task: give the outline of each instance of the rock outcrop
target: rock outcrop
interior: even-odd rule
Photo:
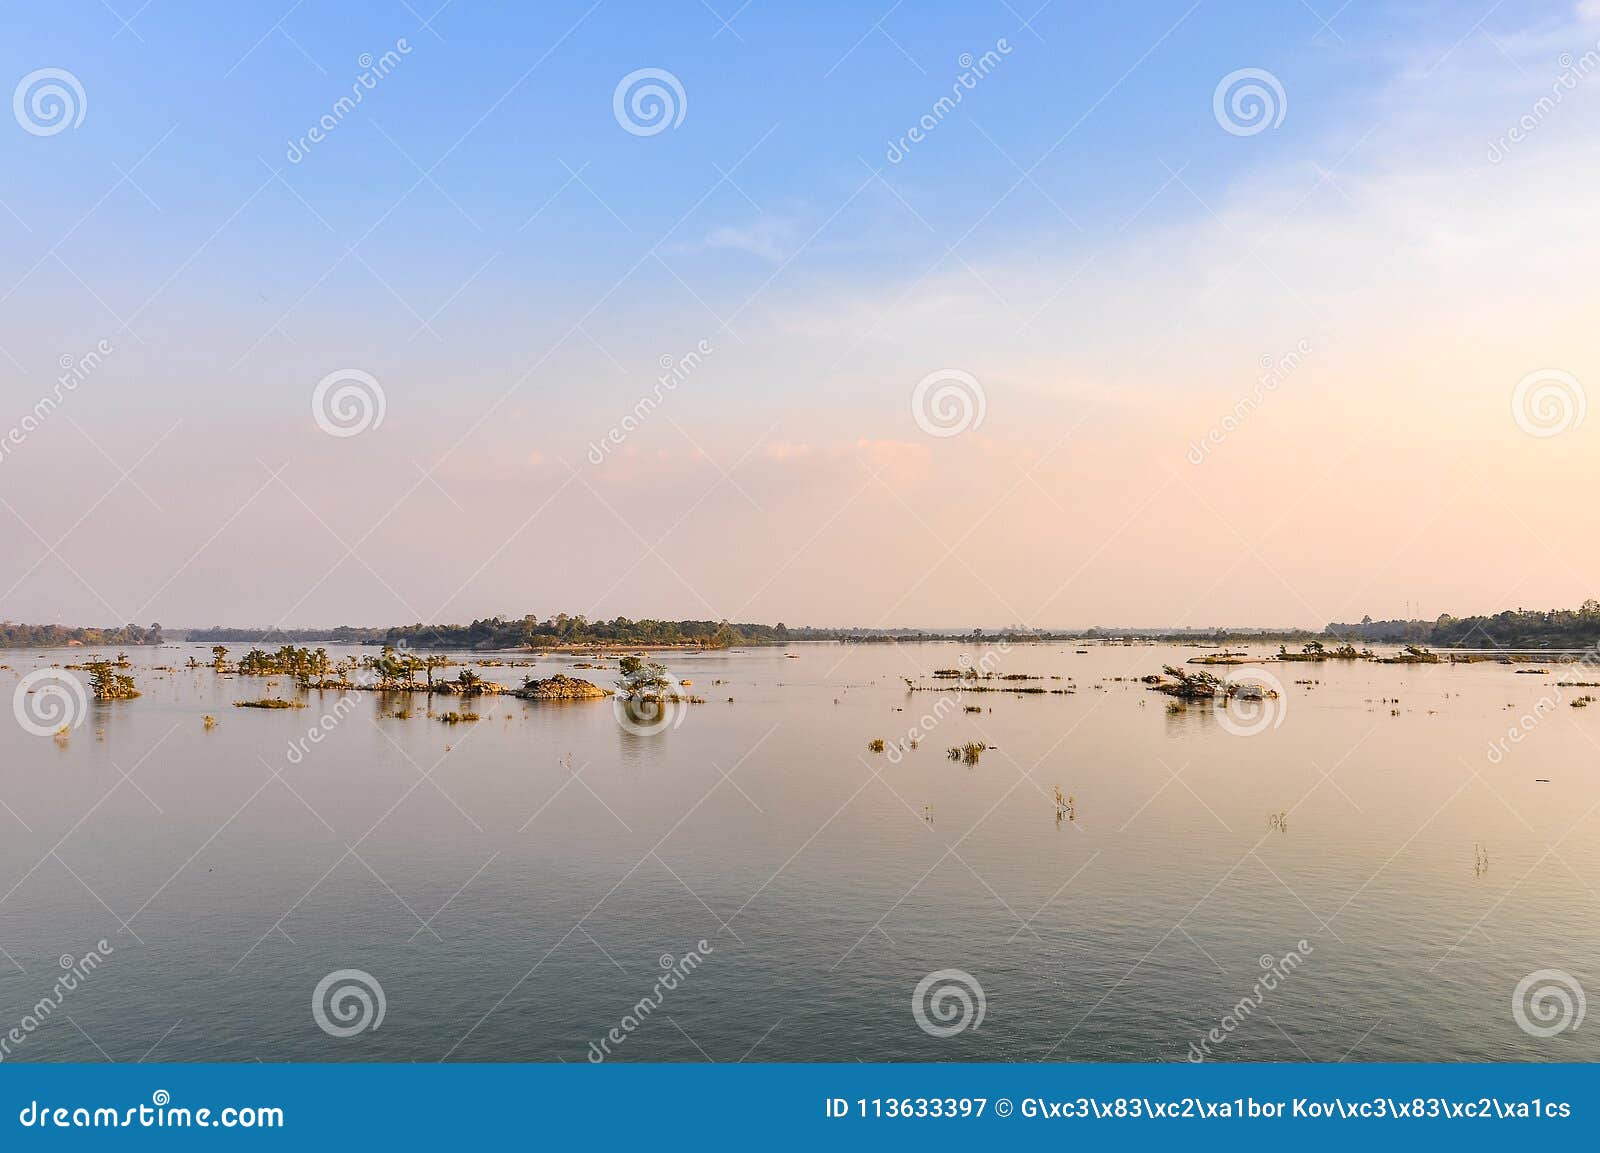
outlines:
[[[572,700],[597,699],[610,696],[612,692],[588,681],[559,674],[542,680],[530,678],[526,680],[522,689],[515,691],[514,695],[522,699],[537,700]]]

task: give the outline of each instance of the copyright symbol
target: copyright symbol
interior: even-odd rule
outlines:
[[[1005,1117],[1012,1115],[1013,1110],[1013,1104],[1009,1099],[1001,1098],[996,1102],[995,1111],[998,1116]]]

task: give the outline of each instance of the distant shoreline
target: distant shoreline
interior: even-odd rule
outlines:
[[[1443,615],[1434,620],[1391,620],[1329,623],[1320,631],[1297,628],[1151,628],[1095,626],[1081,629],[939,629],[788,626],[720,620],[667,620],[618,618],[592,621],[583,616],[487,618],[461,624],[315,628],[183,628],[164,630],[161,625],[94,628],[0,622],[0,649],[64,647],[136,647],[180,640],[195,644],[272,646],[326,644],[441,651],[593,654],[606,651],[669,652],[719,651],[818,642],[856,644],[966,643],[973,644],[1165,644],[1213,647],[1240,645],[1395,644],[1465,652],[1577,652],[1600,646],[1600,601],[1590,599],[1576,610],[1510,611],[1491,616],[1459,618]]]

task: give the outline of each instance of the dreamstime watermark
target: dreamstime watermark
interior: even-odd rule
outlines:
[[[668,395],[689,379],[714,352],[714,348],[708,340],[702,339],[688,352],[678,357],[663,353],[658,362],[662,370],[650,393],[639,398],[630,411],[598,440],[590,443],[586,457],[591,465],[600,466],[612,452],[621,447],[630,435],[642,426]]]
[[[963,969],[951,968],[930,972],[919,981],[912,992],[911,1005],[913,1018],[920,1029],[931,1036],[942,1039],[980,1027],[985,1016],[987,1001],[985,993],[978,979]]]
[[[363,970],[348,968],[330,972],[319,981],[313,992],[311,1007],[313,1020],[328,1035],[338,1038],[347,1038],[369,1030],[376,1031],[381,1025],[386,1012],[386,995],[376,977]]]
[[[58,362],[62,370],[51,391],[38,399],[28,413],[15,425],[0,436],[0,462],[4,460],[34,432],[38,430],[71,393],[87,380],[115,350],[109,339],[101,339],[88,352],[78,356],[63,353]]]
[[[997,40],[993,48],[976,57],[970,52],[961,54],[957,62],[961,70],[951,84],[950,95],[939,97],[933,104],[901,137],[888,143],[885,155],[889,163],[899,165],[916,145],[925,140],[962,102],[966,93],[976,89],[978,82],[989,75],[1014,49],[1007,39],[1003,37]]]
[[[984,652],[977,662],[972,662],[964,656],[961,665],[962,676],[956,687],[939,695],[928,709],[908,728],[905,737],[886,745],[885,754],[890,763],[897,765],[904,759],[906,752],[928,736],[952,713],[963,707],[960,697],[960,684],[994,673],[999,661],[1009,650],[1009,643],[1000,641]]]
[[[1229,134],[1241,137],[1253,136],[1282,124],[1287,112],[1287,97],[1283,85],[1272,72],[1258,68],[1243,68],[1230,73],[1219,81],[1213,93],[1213,113],[1217,123]]]
[[[663,972],[656,980],[650,992],[640,998],[600,1040],[589,1042],[588,1059],[591,1063],[600,1063],[613,1054],[613,1046],[619,1047],[648,1020],[650,1016],[664,1004],[667,993],[675,991],[684,980],[704,963],[706,957],[716,950],[706,939],[702,939],[680,959],[666,952],[658,960],[658,966]]]
[[[1585,419],[1587,407],[1586,392],[1576,377],[1562,369],[1544,368],[1528,373],[1513,388],[1510,404],[1513,418],[1521,431],[1538,438],[1553,437],[1580,427]]]
[[[370,373],[347,367],[328,374],[316,385],[311,398],[312,415],[319,428],[330,436],[346,438],[380,427],[386,414],[386,395],[381,385]]]
[[[661,683],[640,683],[622,686],[612,697],[615,718],[621,729],[638,736],[654,736],[681,727],[688,712],[689,702],[663,670]]]
[[[316,724],[312,725],[303,736],[289,742],[285,758],[291,766],[301,764],[312,748],[320,744],[358,706],[357,693],[348,692],[341,695],[330,710],[322,715]]]
[[[11,1055],[14,1049],[21,1046],[52,1014],[64,1004],[67,994],[73,991],[114,952],[114,947],[104,938],[79,959],[64,953],[59,959],[59,965],[64,972],[55,982],[51,991],[37,1001],[6,1034],[0,1037],[0,1062]]]
[[[220,1108],[172,1106],[170,1092],[158,1088],[151,1095],[151,1104],[132,1105],[50,1106],[33,1099],[18,1112],[18,1123],[27,1129],[155,1129],[160,1130],[285,1128],[284,1109],[274,1106],[225,1106]]]
[[[1500,764],[1513,746],[1519,744],[1545,719],[1560,705],[1561,699],[1559,692],[1551,692],[1541,696],[1528,711],[1524,712],[1516,723],[1508,727],[1505,735],[1491,742],[1486,753],[1486,759],[1492,764]]]
[[[1589,78],[1600,66],[1600,42],[1576,58],[1569,52],[1560,54],[1557,61],[1561,71],[1551,83],[1549,95],[1541,95],[1526,112],[1505,132],[1488,144],[1486,158],[1491,165],[1497,165],[1504,160],[1514,146],[1526,140],[1564,101],[1567,94],[1573,92],[1581,82]]]
[[[949,438],[980,427],[986,414],[986,393],[981,383],[970,373],[957,369],[940,369],[922,378],[913,389],[910,406],[913,417],[919,428],[928,435],[939,438]]]
[[[1580,681],[1568,680],[1558,682],[1538,698],[1531,707],[1520,715],[1516,722],[1507,727],[1505,734],[1490,742],[1485,755],[1490,764],[1501,764],[1512,747],[1520,744],[1565,701],[1566,695],[1562,690],[1567,687],[1580,688],[1590,687]],[[1600,675],[1600,644],[1587,650],[1571,667],[1578,671],[1576,675]]]
[[[1276,677],[1262,669],[1235,670],[1222,678],[1225,696],[1218,718],[1222,729],[1235,736],[1253,736],[1282,725],[1287,711],[1287,697],[1283,684]]]
[[[1531,1036],[1547,1038],[1568,1030],[1576,1031],[1582,1023],[1586,1009],[1585,993],[1579,981],[1568,972],[1558,969],[1541,969],[1528,974],[1519,981],[1512,994],[1511,1003],[1512,1016],[1519,1028]]]
[[[35,70],[22,78],[14,89],[13,102],[14,116],[19,126],[32,135],[42,137],[52,136],[82,124],[87,112],[87,93],[78,78],[70,71],[54,67]]]
[[[1290,351],[1276,358],[1264,353],[1260,360],[1260,372],[1250,393],[1238,399],[1230,411],[1198,440],[1190,443],[1184,457],[1190,464],[1198,466],[1254,413],[1271,393],[1275,393],[1300,366],[1312,350],[1311,342],[1302,338]]]
[[[36,736],[50,736],[63,730],[81,726],[88,713],[88,695],[83,683],[69,672],[51,667],[34,670],[20,679],[13,694],[13,712],[18,724],[27,732]]]
[[[654,136],[670,128],[675,129],[683,122],[687,108],[687,98],[683,85],[672,72],[658,68],[642,68],[629,73],[618,82],[613,92],[613,114],[619,126],[632,135],[643,137]]]
[[[1212,1047],[1221,1045],[1264,1003],[1268,994],[1276,991],[1287,977],[1297,971],[1303,961],[1312,954],[1314,948],[1306,939],[1301,939],[1294,950],[1276,958],[1269,954],[1261,954],[1258,963],[1263,973],[1255,982],[1250,992],[1241,997],[1199,1041],[1190,1043],[1188,1057],[1190,1063],[1201,1063],[1212,1055]]]
[[[413,50],[406,37],[401,37],[395,43],[394,47],[376,58],[370,53],[363,53],[358,59],[358,65],[362,70],[350,86],[352,94],[339,97],[308,131],[295,140],[290,140],[285,155],[290,164],[298,165],[307,157],[314,146],[322,142],[363,102],[366,93],[375,89],[380,81],[392,73]]]

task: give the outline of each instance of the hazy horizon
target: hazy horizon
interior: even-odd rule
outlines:
[[[290,628],[575,613],[913,628],[940,620],[1320,628],[1332,621],[1494,613],[1516,605],[1575,606],[1592,594],[1600,543],[1561,498],[1591,479],[1595,426],[1584,421],[1599,292],[1578,254],[1594,239],[1600,4],[1349,6],[1319,17],[1304,5],[1165,3],[1106,13],[1048,5],[1025,22],[1006,5],[862,12],[849,5],[649,16],[586,1],[489,16],[452,5],[426,21],[403,5],[358,4],[327,12],[246,2],[223,24],[155,4],[123,26],[99,3],[11,14],[0,55],[17,97],[0,148],[16,179],[1,197],[0,614],[17,621]],[[669,106],[667,123],[642,121],[624,81],[643,68]],[[65,125],[25,99],[54,82],[70,104]]]

